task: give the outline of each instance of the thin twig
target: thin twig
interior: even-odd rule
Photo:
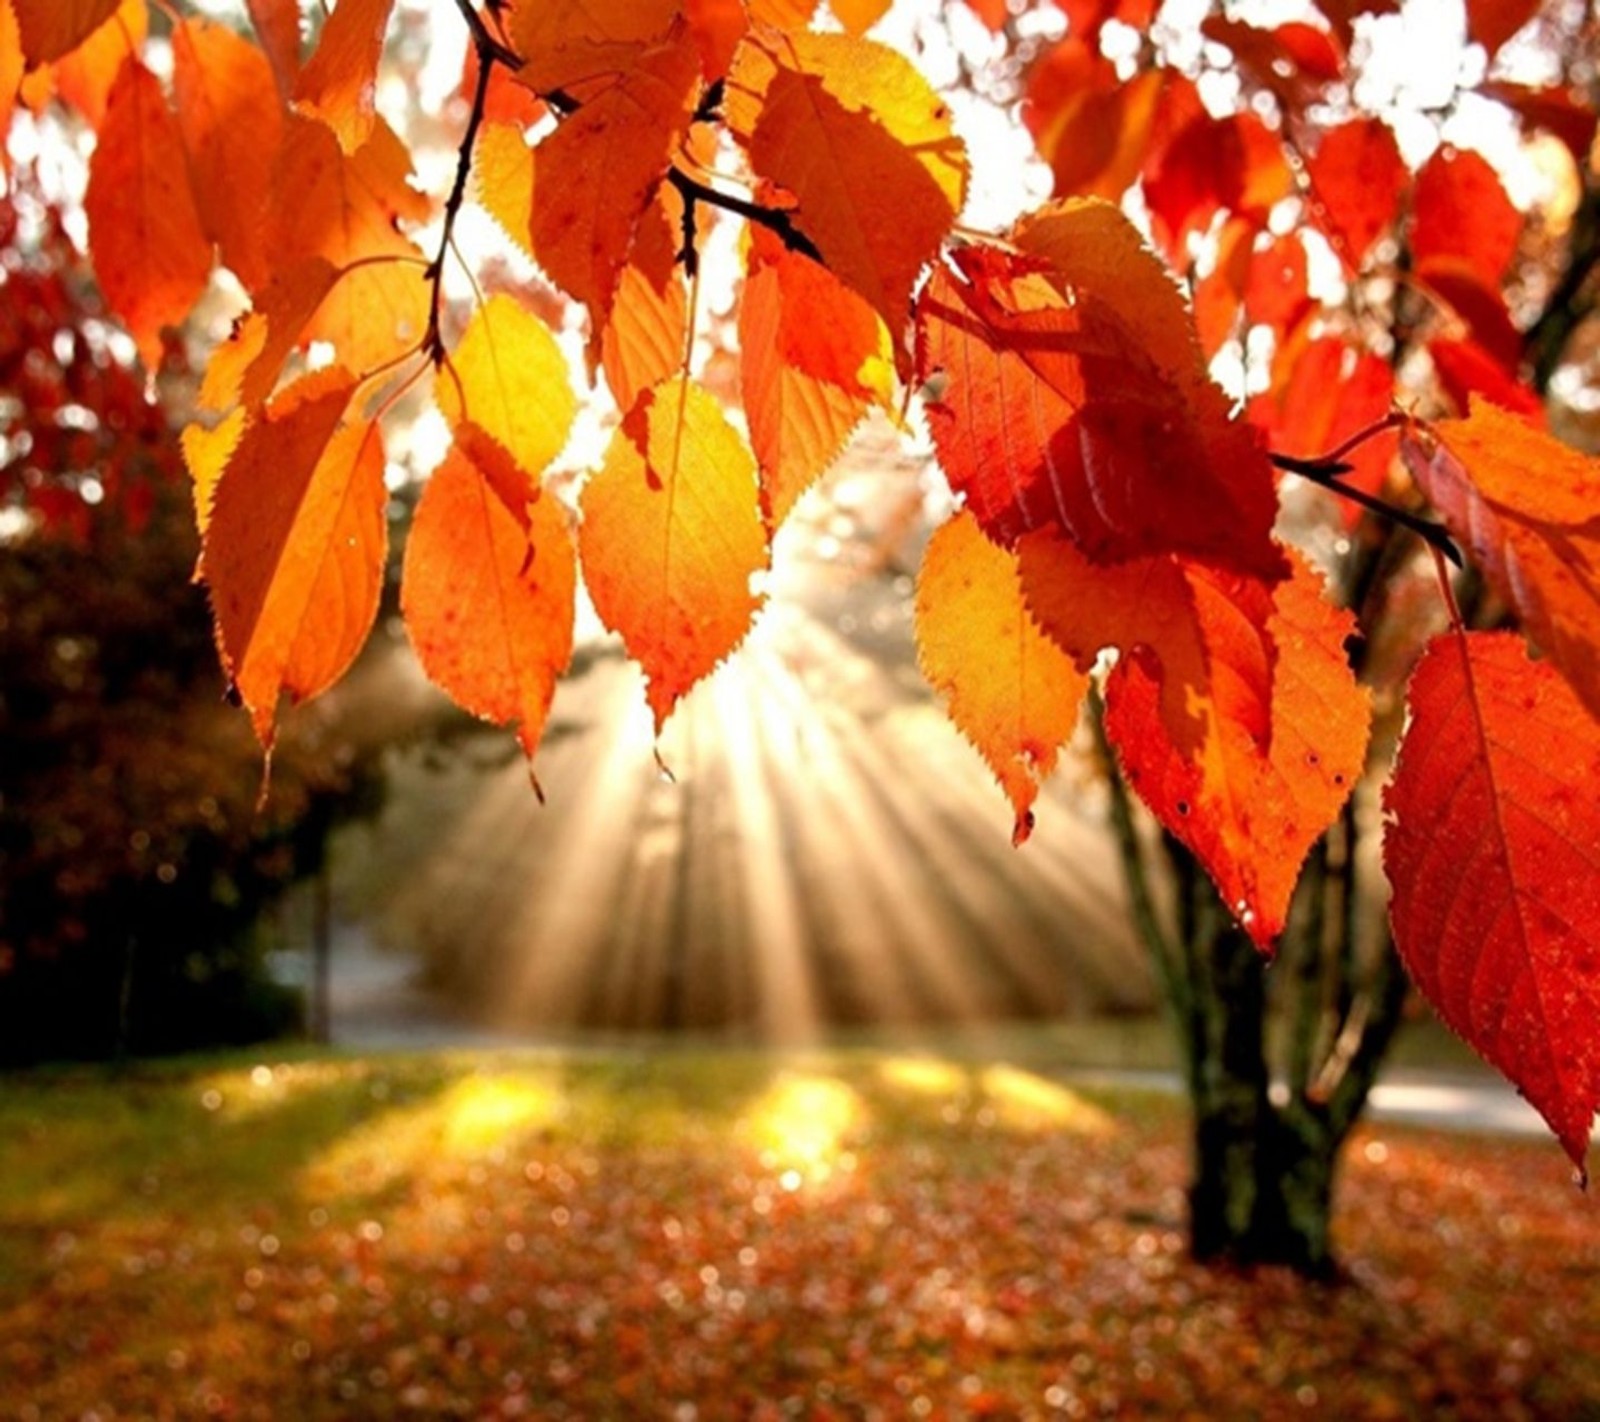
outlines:
[[[1339,461],[1327,464],[1314,460],[1301,459],[1273,452],[1268,456],[1275,467],[1300,476],[1340,496],[1413,532],[1432,548],[1459,567],[1465,566],[1461,553],[1443,527],[1397,507],[1341,480],[1339,476],[1351,467]]]
[[[444,262],[452,244],[454,226],[463,203],[477,134],[484,117],[493,66],[500,61],[498,51],[504,48],[488,34],[481,19],[467,0],[457,1],[471,28],[479,62],[471,109],[459,151],[455,177],[445,205],[442,236],[436,256],[426,270],[432,285],[429,319],[423,345],[436,368],[444,361],[445,352],[441,329]]]
[[[480,62],[480,68],[487,67],[486,61],[490,60],[514,71],[523,68],[523,59],[493,34],[470,0],[456,0],[457,7],[469,28]],[[491,9],[496,8],[491,0]]]
[[[786,211],[767,207],[720,191],[696,179],[675,167],[668,170],[667,178],[689,207],[698,202],[721,208],[774,232],[790,250],[799,252],[822,264],[822,255],[809,238],[797,228]]]

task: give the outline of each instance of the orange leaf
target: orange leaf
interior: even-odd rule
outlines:
[[[1053,772],[1059,751],[1073,733],[1087,679],[1060,648],[1044,635],[1024,604],[1016,558],[989,541],[970,514],[959,513],[934,532],[925,551],[917,582],[916,629],[919,664],[926,679],[945,699],[950,718],[983,756],[1015,808],[1013,843],[1022,844],[1034,825],[1032,806],[1040,785]]]
[[[1052,168],[1055,195],[1120,198],[1141,173],[1155,127],[1158,103],[1165,81],[1165,71],[1149,68],[1123,83],[1111,62],[1075,35],[1054,46],[1029,73],[1023,113],[1040,155]]]
[[[354,660],[375,618],[381,593],[386,536],[383,448],[374,424],[339,425],[356,385],[349,373],[337,368],[321,371],[286,389],[246,431],[217,485],[202,557],[202,573],[209,587],[223,661],[264,745],[271,747],[279,697],[310,698],[331,686]]]
[[[1113,648],[1140,663],[1149,679],[1159,685],[1164,738],[1185,755],[1197,754],[1207,729],[1205,708],[1211,699],[1210,659],[1188,563],[1168,556],[1138,558],[1108,566],[1092,565],[1070,541],[1052,530],[1027,534],[1016,547],[1025,602],[1043,630],[1085,673],[1093,668],[1102,649]],[[1271,730],[1264,709],[1270,699],[1272,648],[1263,631],[1254,664],[1254,698],[1238,698],[1246,732],[1265,740]],[[1271,590],[1254,580],[1240,579],[1233,585],[1233,601],[1252,610],[1256,627],[1265,628],[1270,612]],[[1234,657],[1236,675],[1243,663]]]
[[[564,447],[578,406],[569,381],[567,363],[548,327],[510,295],[498,294],[479,307],[436,383],[436,397],[445,416],[455,425],[471,424],[495,442],[530,476],[539,475]]]
[[[664,188],[660,198],[643,216],[628,263],[622,269],[610,315],[601,336],[601,362],[612,394],[621,412],[630,410],[643,390],[671,376],[682,365],[687,331],[687,304],[683,279],[677,261],[678,228],[668,216],[665,198],[676,195]]]
[[[376,76],[383,49],[384,37],[394,0],[340,0],[323,27],[315,52],[295,83],[293,106],[297,112],[321,120],[331,128],[345,154],[354,154],[371,138],[376,120],[375,101]]]
[[[286,265],[319,256],[338,269],[349,267],[317,311],[303,338],[327,340],[354,370],[369,370],[419,341],[426,327],[429,293],[418,248],[395,228],[398,220],[420,221],[430,214],[431,203],[408,185],[410,153],[381,119],[366,145],[353,155],[344,155],[329,128],[315,121],[290,118],[275,172],[273,209],[279,216],[273,251],[276,263]]]
[[[681,39],[639,54],[636,64],[624,75],[595,92],[533,151],[534,181],[539,196],[531,212],[531,246],[536,259],[554,282],[591,311],[591,360],[597,357],[603,330],[636,235],[690,119],[699,78],[698,58],[692,44]]]
[[[1575,97],[1575,91],[1559,85],[1531,86],[1502,81],[1492,81],[1478,86],[1478,93],[1506,105],[1517,114],[1523,127],[1541,129],[1555,136],[1566,146],[1581,169],[1587,163],[1600,119],[1593,107]]]
[[[1531,661],[1514,633],[1447,634],[1432,640],[1412,678],[1408,692],[1409,722],[1383,803],[1391,820],[1384,838],[1384,862],[1393,890],[1390,915],[1397,945],[1412,980],[1448,1025],[1509,1078],[1550,1124],[1573,1161],[1582,1168],[1600,1095],[1600,785],[1600,727],[1549,663]]]
[[[1491,289],[1496,288],[1516,249],[1523,219],[1511,201],[1493,167],[1479,153],[1447,147],[1437,150],[1419,173],[1416,186],[1411,247],[1418,269],[1427,267],[1435,258],[1464,262]]]
[[[250,291],[260,290],[274,263],[268,244],[272,169],[281,137],[282,119],[270,67],[261,51],[228,27],[202,19],[187,19],[173,29],[174,83],[179,122],[190,168],[196,204],[206,233],[217,245],[223,261]]]
[[[561,90],[580,103],[587,103],[597,88],[605,88],[636,67],[647,53],[680,33],[682,0],[609,0],[604,4],[519,3],[511,13],[510,32],[516,49],[525,62],[516,77],[539,93]]]
[[[586,584],[602,621],[621,635],[629,655],[640,663],[648,679],[648,699],[658,731],[680,697],[739,645],[761,599],[751,591],[751,577],[768,566],[769,554],[759,512],[753,460],[707,390],[679,378],[645,392],[614,434],[603,464],[583,489],[579,542]]]
[[[181,432],[180,445],[191,478],[196,527],[203,539],[210,519],[215,487],[238,445],[252,412],[239,402],[250,364],[259,359],[268,335],[267,319],[254,311],[238,322],[228,340],[219,345],[208,360],[196,400],[196,416]]]
[[[816,246],[830,272],[861,295],[883,317],[898,353],[914,284],[948,232],[965,199],[968,170],[966,152],[953,130],[947,106],[903,56],[875,42],[842,35],[754,33],[740,46],[729,74],[725,115],[757,174],[794,197],[794,225]]]
[[[280,96],[287,100],[292,96],[300,71],[301,39],[299,0],[244,0],[251,21],[271,66]]]
[[[1108,21],[1114,20],[1139,30],[1145,29],[1151,22],[1158,7],[1158,0],[1056,0],[1057,7],[1067,16],[1070,33],[1082,38],[1091,44],[1097,44],[1101,30]]]
[[[76,108],[96,130],[103,124],[110,91],[125,59],[138,54],[146,38],[148,27],[148,8],[144,0],[123,0],[111,16],[94,30],[81,44],[50,66],[56,94],[65,102]]]
[[[700,53],[703,74],[708,82],[725,76],[736,47],[748,29],[751,17],[741,0],[684,0],[683,12]]]
[[[185,166],[172,160],[181,150],[182,138],[155,76],[134,58],[125,61],[110,94],[106,119],[90,164],[84,205],[88,217],[90,248],[98,280],[107,300],[127,326],[148,369],[155,370],[160,362],[162,328],[181,323],[206,285],[212,265],[212,248],[202,229]]]
[[[1259,588],[1192,565],[1186,570],[1209,671],[1203,740],[1193,749],[1181,749],[1168,738],[1160,704],[1162,688],[1139,657],[1121,659],[1106,683],[1106,727],[1129,783],[1169,831],[1191,848],[1256,946],[1268,951],[1285,924],[1292,894],[1307,851],[1336,819],[1363,769],[1370,725],[1370,694],[1354,680],[1343,646],[1355,630],[1354,618],[1325,601],[1320,578],[1296,557],[1293,576],[1272,589],[1270,613],[1262,622]],[[1272,658],[1263,699],[1263,643],[1270,645]]]
[[[1357,118],[1327,131],[1306,163],[1312,206],[1318,222],[1350,272],[1356,273],[1375,242],[1395,221],[1409,176],[1392,131],[1378,118]]]
[[[888,398],[892,384],[889,346],[882,325],[870,307],[817,263],[788,249],[771,233],[754,229],[748,255],[748,273],[739,308],[740,365],[743,403],[761,475],[762,508],[769,527],[776,529],[805,490],[838,454],[851,432],[875,402]]]
[[[848,34],[855,36],[862,35],[880,20],[889,9],[891,0],[830,0],[830,9]]]
[[[942,373],[944,388],[926,407],[941,465],[991,537],[1008,544],[1031,528],[1058,527],[1097,563],[1171,551],[1189,553],[1270,578],[1282,574],[1282,558],[1270,536],[1277,505],[1270,466],[1252,431],[1231,417],[1225,396],[1208,378],[1179,292],[1125,218],[1104,203],[1056,207],[1019,227],[1013,238],[1027,255],[972,245],[952,254],[956,272],[938,268],[918,304],[918,373],[925,380]]]
[[[1552,660],[1592,712],[1600,716],[1600,459],[1584,456],[1519,417],[1481,399],[1473,399],[1468,418],[1408,431],[1400,445],[1407,464],[1422,490],[1498,592],[1515,609],[1527,633]]]
[[[402,583],[402,609],[412,644],[427,675],[469,712],[497,723],[517,723],[517,736],[531,764],[553,699],[556,681],[571,660],[576,576],[572,539],[562,507],[485,435],[463,425],[451,454],[425,485],[408,537]]]
[[[0,0],[0,172],[4,171],[8,163],[5,140],[9,132],[18,88],[23,78],[25,62],[21,47],[20,31],[11,0]]]
[[[55,61],[74,49],[118,9],[119,0],[11,0],[18,25],[22,51],[29,66]]]

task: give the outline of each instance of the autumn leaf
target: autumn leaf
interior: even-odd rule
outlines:
[[[1056,196],[1095,196],[1115,200],[1140,176],[1155,129],[1159,99],[1166,81],[1165,70],[1148,69],[1123,82],[1114,65],[1082,39],[1073,35],[1050,49],[1029,73],[1023,115],[1041,157],[1051,166]]]
[[[1540,0],[1466,0],[1467,33],[1470,40],[1483,46],[1491,63],[1501,47],[1519,31],[1540,10]]]
[[[769,527],[776,529],[806,489],[835,458],[858,423],[874,404],[888,400],[893,388],[892,359],[883,326],[868,304],[817,263],[786,248],[772,233],[752,231],[747,260],[748,272],[739,307],[740,371],[744,407],[761,476],[762,510]]]
[[[1400,446],[1407,465],[1427,498],[1500,595],[1515,609],[1527,633],[1566,677],[1590,711],[1600,716],[1600,460],[1583,455],[1521,418],[1482,399],[1472,399],[1468,418],[1408,429]]]
[[[292,97],[300,71],[301,39],[299,0],[246,0],[246,9],[272,69],[280,96],[286,100]]]
[[[1187,263],[1186,242],[1191,234],[1204,232],[1218,212],[1231,212],[1264,221],[1273,204],[1293,193],[1294,181],[1283,152],[1281,139],[1251,112],[1216,119],[1202,110],[1176,134],[1145,174],[1144,191],[1162,247],[1177,266]]]
[[[1025,605],[1015,556],[990,542],[970,515],[960,512],[932,534],[918,576],[915,610],[919,666],[928,682],[944,698],[951,719],[982,755],[1015,808],[1013,843],[1022,844],[1034,826],[1032,806],[1041,784],[1053,772],[1060,749],[1074,732],[1087,680],[1065,653],[1042,632]]]
[[[25,87],[26,97],[37,110],[52,87],[59,100],[77,109],[96,131],[103,125],[110,92],[125,60],[131,55],[137,56],[147,37],[149,12],[145,0],[126,0],[78,46],[53,63],[29,74]]]
[[[520,250],[532,258],[531,233],[533,206],[533,153],[520,128],[512,124],[491,122],[484,125],[478,136],[472,160],[476,200]]]
[[[236,449],[253,412],[241,400],[249,368],[259,359],[268,337],[268,321],[261,313],[251,312],[238,322],[229,338],[214,350],[197,392],[194,417],[181,433],[180,445],[191,482],[197,532],[203,537],[208,527],[216,485]]]
[[[382,54],[384,37],[394,0],[340,0],[324,24],[315,52],[299,76],[294,89],[293,108],[328,125],[346,154],[354,154],[371,138],[376,120],[375,95],[377,70]]]
[[[533,153],[535,200],[531,213],[530,244],[536,260],[555,283],[590,310],[592,363],[596,358],[622,273],[643,219],[671,163],[673,151],[687,129],[699,80],[698,58],[692,44],[682,39],[643,52],[628,72],[595,92],[536,147]]]
[[[290,118],[274,173],[275,262],[288,266],[318,256],[343,273],[304,332],[304,339],[329,341],[353,370],[369,370],[419,342],[425,330],[430,292],[418,248],[396,228],[400,221],[418,222],[430,215],[431,203],[408,184],[410,153],[381,119],[367,143],[354,155],[345,155],[327,126],[311,120]]]
[[[853,36],[861,36],[880,20],[889,9],[891,0],[829,0],[829,7],[847,33]]]
[[[1067,16],[1070,33],[1092,44],[1098,43],[1101,30],[1106,23],[1115,20],[1136,30],[1143,30],[1151,24],[1158,6],[1157,0],[1056,0],[1057,7]]]
[[[1025,603],[1043,630],[1085,674],[1094,668],[1103,650],[1110,648],[1141,662],[1149,679],[1161,687],[1159,706],[1166,739],[1188,756],[1197,753],[1206,731],[1205,707],[1210,697],[1209,653],[1186,563],[1167,555],[1137,558],[1107,566],[1092,564],[1070,539],[1051,529],[1028,534],[1017,543],[1018,566]],[[1262,709],[1270,699],[1271,644],[1263,639],[1258,658],[1254,700],[1240,703],[1253,715],[1245,730],[1265,740],[1271,729]],[[1248,593],[1258,627],[1266,628],[1271,596],[1264,586],[1251,586]],[[1244,601],[1247,587],[1241,583],[1236,601]]]
[[[1206,728],[1199,746],[1186,750],[1170,741],[1161,708],[1162,686],[1141,657],[1121,659],[1106,682],[1106,728],[1127,780],[1169,832],[1185,843],[1203,864],[1222,898],[1258,947],[1267,952],[1283,929],[1305,854],[1337,818],[1364,767],[1371,715],[1370,694],[1356,682],[1344,649],[1355,628],[1354,617],[1326,602],[1320,577],[1296,556],[1293,576],[1275,585],[1263,624],[1260,587],[1192,564],[1185,571],[1207,660]],[[1271,646],[1270,668],[1263,669],[1264,650]]]
[[[378,610],[387,537],[383,447],[375,425],[362,421],[340,425],[355,388],[354,378],[337,366],[308,376],[279,395],[245,431],[216,488],[202,555],[202,574],[209,587],[223,662],[264,746],[271,747],[279,697],[303,699],[319,694],[340,677],[360,650]]]
[[[22,51],[20,31],[11,0],[0,0],[0,139],[9,132],[13,115],[17,90],[24,73],[25,59]],[[0,140],[0,173],[8,168],[9,159],[5,144]]]
[[[22,52],[29,66],[55,61],[74,49],[117,10],[120,0],[10,0],[17,21]]]
[[[602,332],[600,359],[606,380],[620,411],[630,410],[644,390],[668,378],[682,366],[687,335],[688,311],[683,276],[678,260],[679,220],[669,216],[669,200],[677,198],[673,190],[665,187],[640,222],[629,259],[621,271],[609,318]],[[677,213],[681,215],[682,203],[675,203]]]
[[[1487,288],[1496,289],[1515,251],[1523,222],[1493,167],[1477,152],[1446,147],[1437,150],[1417,176],[1410,244],[1418,270],[1426,276],[1435,263],[1464,264]]]
[[[918,301],[918,374],[925,381],[939,376],[943,386],[926,407],[941,466],[992,538],[1009,544],[1031,528],[1060,527],[1097,563],[1171,551],[1189,553],[1271,578],[1282,571],[1281,555],[1269,536],[1276,509],[1270,467],[1250,430],[1231,417],[1225,396],[1207,377],[1182,299],[1166,272],[1115,208],[1087,202],[1053,208],[1012,235],[1022,255],[978,245],[960,249],[930,279]]]
[[[751,589],[751,577],[767,568],[769,555],[759,511],[753,460],[707,390],[680,377],[645,392],[614,434],[602,465],[582,490],[579,543],[585,582],[603,623],[621,635],[629,655],[640,663],[648,679],[647,694],[658,732],[680,697],[739,645],[761,600]]]
[[[1396,220],[1409,176],[1392,130],[1377,117],[1361,117],[1327,130],[1305,162],[1312,211],[1350,273],[1359,271],[1368,252]]]
[[[1593,792],[1600,779],[1600,725],[1549,663],[1530,661],[1520,638],[1510,633],[1451,633],[1433,639],[1412,677],[1408,693],[1409,722],[1384,804],[1389,817],[1383,859],[1393,891],[1390,913],[1397,946],[1412,980],[1448,1024],[1513,1082],[1550,1124],[1573,1161],[1582,1168],[1600,1095],[1600,806]]]
[[[280,143],[282,121],[271,69],[261,51],[226,26],[198,18],[183,20],[172,32],[175,97],[196,206],[206,235],[217,244],[222,260],[250,291],[260,290],[274,265],[269,243],[272,165]]]
[[[467,424],[459,429],[455,447],[425,485],[408,538],[401,590],[402,611],[412,643],[425,673],[469,712],[496,723],[516,723],[518,740],[532,764],[558,681],[572,654],[576,572],[572,537],[561,505],[488,437]]]
[[[526,475],[537,476],[555,459],[566,442],[578,405],[571,389],[566,360],[548,328],[512,296],[498,293],[479,307],[436,382],[436,395],[444,415],[455,425],[471,424],[498,445]]]
[[[838,279],[858,292],[884,320],[899,352],[913,287],[952,225],[965,200],[969,162],[943,101],[903,56],[875,42],[840,35],[782,34],[769,30],[753,33],[740,46],[727,79],[726,118],[757,175],[793,198],[792,220]]]
[[[126,60],[109,98],[106,119],[91,159],[84,203],[89,223],[90,249],[99,283],[108,301],[132,334],[146,367],[153,371],[160,365],[162,328],[180,324],[206,285],[212,265],[212,247],[204,234],[184,164],[173,162],[173,155],[182,151],[182,137],[155,76],[134,58]]]
[[[1477,395],[1538,425],[1545,425],[1544,404],[1531,388],[1508,372],[1503,364],[1474,341],[1438,337],[1427,342],[1427,349],[1442,387],[1458,411],[1464,413],[1468,410],[1471,397]]]
[[[515,49],[525,62],[516,77],[539,94],[560,90],[581,105],[593,99],[596,89],[610,86],[634,69],[648,52],[670,41],[681,25],[681,0],[611,0],[604,4],[519,4],[510,12],[510,33]]]

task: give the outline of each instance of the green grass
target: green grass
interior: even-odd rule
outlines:
[[[1216,1416],[1600,1417],[1600,1368],[1589,1342],[1600,1310],[1600,1246],[1593,1203],[1571,1190],[1555,1147],[1381,1130],[1354,1143],[1338,1226],[1350,1279],[1330,1290],[1271,1273],[1248,1278],[1194,1268],[1182,1257],[1183,1110],[1176,1099],[1075,1090],[975,1040],[947,1056],[883,1046],[785,1058],[741,1051],[214,1057],[107,1071],[63,1068],[0,1081],[0,1416],[28,1418],[510,1416],[549,1418]]]

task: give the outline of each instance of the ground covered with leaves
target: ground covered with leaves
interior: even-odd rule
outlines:
[[[1268,1270],[1249,1277],[1193,1267],[1182,1251],[1183,1114],[1176,1100],[1078,1091],[1037,1072],[995,1062],[867,1053],[813,1059],[675,1053],[608,1057],[465,1056],[191,1063],[123,1075],[36,1075],[0,1083],[0,1415],[19,1418],[378,1418],[409,1416],[714,1419],[1159,1417],[1600,1418],[1600,1220],[1553,1145],[1369,1128],[1353,1146],[1337,1226],[1348,1277],[1319,1287]]]

